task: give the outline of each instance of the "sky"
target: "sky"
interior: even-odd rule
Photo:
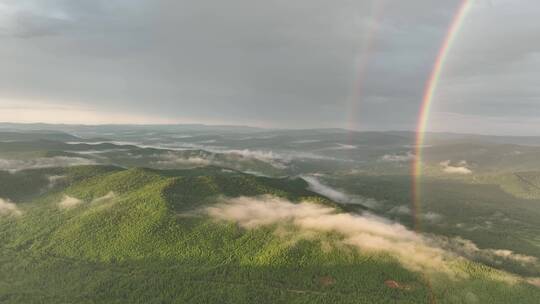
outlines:
[[[0,121],[97,124],[106,123],[196,123],[245,125],[286,128],[318,128],[337,127],[361,130],[412,130],[416,126],[424,89],[449,25],[462,0],[224,0],[0,0]],[[472,0],[473,4],[453,42],[437,89],[429,122],[429,130],[493,134],[540,135],[540,25],[540,2],[536,0]]]

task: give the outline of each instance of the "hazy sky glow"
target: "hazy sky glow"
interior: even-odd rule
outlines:
[[[217,1],[151,0],[0,0],[0,121],[24,122],[103,123],[183,123],[240,124],[270,127],[342,127],[362,129],[413,129],[416,122],[424,86],[451,18],[461,0],[398,0],[278,0],[264,1],[242,0]],[[432,130],[508,134],[540,134],[540,21],[540,3],[536,0],[476,0],[450,53],[435,100],[430,124]]]

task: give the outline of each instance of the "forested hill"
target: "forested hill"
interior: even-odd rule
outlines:
[[[330,229],[322,229],[325,220],[337,218],[352,221],[352,226],[370,222],[372,236],[382,235],[378,229],[403,229],[371,218],[345,214],[338,204],[309,190],[307,182],[298,178],[275,178],[259,177],[219,167],[205,167],[186,170],[126,169],[110,166],[77,166],[75,167],[39,169],[1,173],[0,244],[0,303],[311,303],[430,303],[435,299],[439,303],[538,303],[540,289],[515,276],[460,258],[442,262],[450,270],[439,273],[436,269],[422,267],[419,261],[386,250],[369,250],[364,246],[346,242],[351,235],[335,222]],[[404,229],[402,233],[416,243],[417,235]],[[321,220],[309,229],[305,228],[312,218]]]

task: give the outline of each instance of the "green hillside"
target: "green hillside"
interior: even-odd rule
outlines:
[[[150,169],[123,169],[112,167],[87,166],[23,171],[13,175],[3,174],[2,181],[12,181],[13,187],[2,187],[2,197],[16,201],[23,215],[0,216],[1,261],[0,266],[0,303],[170,303],[429,303],[436,299],[437,303],[507,303],[517,298],[522,303],[536,303],[540,295],[540,289],[508,277],[513,283],[498,279],[507,275],[479,264],[462,261],[451,266],[467,274],[464,278],[453,279],[443,275],[420,273],[406,269],[392,257],[384,254],[363,253],[351,247],[327,246],[341,237],[332,233],[290,242],[275,234],[276,225],[247,230],[233,223],[215,221],[200,211],[224,197],[271,195],[285,198],[293,202],[306,201],[340,208],[332,202],[307,190],[307,184],[301,179],[273,179],[253,176],[216,167],[169,171]],[[62,176],[60,183],[46,184],[47,176]],[[66,195],[72,200],[64,207]]]
[[[353,175],[326,177],[325,182],[331,186],[338,187],[352,194],[375,199],[378,203],[371,211],[414,228],[415,218],[421,225],[422,231],[450,237],[460,237],[472,241],[481,248],[508,249],[520,254],[536,257],[540,257],[540,238],[538,238],[540,223],[540,200],[533,199],[530,187],[524,190],[524,182],[517,179],[516,174],[507,174],[469,177],[465,179],[447,179],[431,177],[423,177],[421,187],[421,201],[414,215],[411,200],[412,179],[408,176],[387,175],[383,176]],[[524,265],[510,261],[486,261],[480,258],[483,262],[495,267],[529,276],[540,276],[540,264]],[[537,173],[516,173],[534,182]],[[348,209],[355,209],[353,205]]]
[[[529,171],[527,172],[518,172],[478,176],[474,178],[474,183],[496,184],[500,186],[504,191],[517,197],[527,199],[540,199],[540,172],[536,171]]]

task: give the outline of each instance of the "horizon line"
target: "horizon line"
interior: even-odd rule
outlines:
[[[325,127],[319,128],[315,127],[307,128],[289,128],[263,127],[247,125],[223,124],[188,123],[132,123],[128,124],[124,123],[115,123],[91,124],[81,123],[77,124],[69,123],[30,122],[18,122],[0,121],[0,125],[28,125],[64,126],[85,127],[123,126],[142,127],[155,127],[178,126],[197,126],[219,128],[217,127],[235,128],[258,129],[262,131],[292,131],[327,130],[338,130],[350,132],[365,133],[371,132],[386,133],[400,132],[415,133],[417,132],[414,128],[408,129],[373,129],[369,128],[363,129],[350,129],[342,127]],[[441,131],[428,131],[424,134],[447,134],[451,135],[472,136],[510,137],[519,137],[523,138],[530,137],[540,137],[540,134],[536,135],[493,134],[485,133],[473,133],[463,132]]]

